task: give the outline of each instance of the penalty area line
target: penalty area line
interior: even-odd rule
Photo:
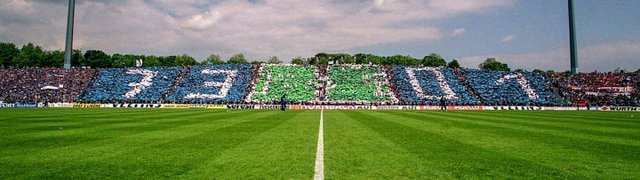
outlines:
[[[323,109],[321,109],[320,120],[319,130],[318,135],[317,148],[315,165],[314,176],[314,180],[323,180],[324,178],[324,152],[323,131]]]

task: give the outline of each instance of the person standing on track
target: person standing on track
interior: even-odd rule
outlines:
[[[440,110],[443,111],[447,111],[447,104],[446,99],[443,95],[440,100]]]
[[[281,105],[281,111],[285,111],[286,107],[286,95],[283,95],[281,98],[281,103],[280,101]]]

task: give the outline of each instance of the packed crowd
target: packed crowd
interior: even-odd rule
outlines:
[[[395,66],[393,69],[393,76],[398,92],[399,99],[403,102],[410,104],[433,105],[439,105],[441,97],[444,97],[448,103],[456,105],[477,105],[480,103],[478,99],[471,94],[452,69],[445,67],[434,68],[432,67],[413,67]]]
[[[199,66],[191,67],[186,67],[187,71],[178,82],[174,92],[166,98],[166,102],[197,104],[234,104],[241,103],[248,92],[247,89],[253,69],[252,65],[225,64],[223,65]]]
[[[554,93],[552,91],[546,80],[544,75],[527,72],[517,73],[498,71],[491,71],[471,69],[465,69],[464,72],[469,83],[478,94],[485,105],[563,105],[562,100]]]
[[[327,70],[329,78],[326,89],[327,91],[327,100],[339,103],[344,103],[353,102],[361,104],[371,103],[369,102],[393,103],[397,102],[397,99],[389,87],[388,75],[382,71],[380,66],[374,65],[337,65],[335,66],[329,66]]]
[[[99,70],[79,68],[67,70],[56,68],[0,68],[0,101],[5,103],[18,102],[25,103],[48,102],[85,102],[110,103],[114,102],[147,103],[163,102],[197,104],[235,104],[239,103],[262,104],[278,104],[284,95],[289,104],[412,104],[437,105],[443,96],[450,105],[566,105],[586,104],[597,106],[605,105],[640,106],[640,73],[583,73],[575,75],[560,73],[539,74],[526,72],[507,72],[466,69],[452,69],[445,67],[418,67],[363,65],[300,66],[296,65],[227,65],[183,67],[124,68],[110,68]]]
[[[588,103],[592,105],[612,105],[635,106],[639,106],[640,102],[638,86],[640,82],[639,74],[635,74],[627,73],[623,74],[605,73],[595,73],[582,73],[574,75],[570,75],[562,73],[548,73],[547,76],[551,79],[551,83],[556,90],[563,99],[568,102],[575,102]]]
[[[286,65],[264,65],[259,69],[258,78],[254,89],[251,94],[247,97],[247,101],[259,103],[272,103],[278,101],[283,95],[289,101],[295,103],[300,103],[317,101],[321,88],[318,81],[318,76],[319,76],[317,68],[310,66]]]
[[[161,100],[171,88],[177,78],[180,74],[180,67],[153,67],[151,68],[110,68],[102,70],[97,78],[89,88],[87,93],[83,96],[83,101],[88,102],[107,102],[105,103],[118,102],[147,103],[157,102]]]
[[[68,70],[57,68],[10,68],[6,69],[0,69],[0,76],[2,79],[0,83],[0,101],[9,102],[33,103],[42,102],[69,102],[76,101],[81,92],[87,85],[94,72],[94,69],[74,68]]]

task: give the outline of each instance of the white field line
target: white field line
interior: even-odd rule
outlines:
[[[323,108],[321,111],[320,118],[320,122],[318,135],[317,150],[316,156],[315,167],[314,180],[324,180],[324,152],[323,131]]]

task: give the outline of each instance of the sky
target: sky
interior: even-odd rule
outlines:
[[[160,55],[188,54],[201,61],[211,54],[218,54],[224,59],[242,52],[248,60],[265,60],[274,55],[286,62],[295,56],[312,57],[318,52],[339,53],[369,53],[379,55],[410,55],[419,59],[431,53],[438,53],[448,60],[457,59],[464,67],[475,68],[485,59],[492,57],[509,64],[512,69],[536,69],[564,71],[569,69],[569,46],[568,9],[566,0],[76,0],[74,49],[98,49],[110,53]],[[579,66],[579,71],[611,71],[618,68],[634,71],[640,69],[640,0],[575,0]],[[3,0],[0,9],[0,42],[11,42],[19,46],[31,42],[49,50],[64,50],[67,7],[68,0]]]

